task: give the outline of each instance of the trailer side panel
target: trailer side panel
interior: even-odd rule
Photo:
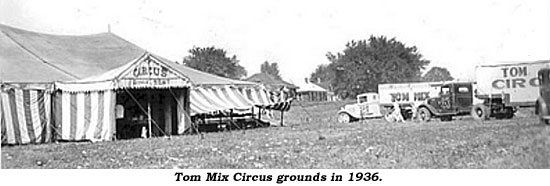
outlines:
[[[478,98],[490,98],[501,97],[505,104],[511,106],[534,106],[537,99],[538,98],[539,82],[537,75],[538,70],[542,68],[550,65],[550,61],[546,60],[547,61],[539,61],[528,63],[501,64],[499,65],[484,65],[476,67],[477,95]]]

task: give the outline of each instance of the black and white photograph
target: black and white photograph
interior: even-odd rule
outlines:
[[[0,178],[15,180],[21,172],[37,174],[53,180],[70,175],[78,169],[113,180],[140,175],[138,179],[160,184],[216,183],[290,185],[317,184],[398,184],[409,184],[438,183],[437,175],[448,178],[456,174],[470,175],[489,183],[516,183],[550,173],[550,19],[550,2],[546,0],[467,0],[463,1],[407,0],[296,0],[227,0],[184,1],[156,0],[0,0],[0,107],[1,141]],[[408,183],[401,170],[414,179]]]

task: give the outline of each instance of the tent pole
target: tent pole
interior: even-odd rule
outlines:
[[[281,118],[280,124],[281,128],[283,125],[284,113],[285,112],[281,110],[280,113],[281,111],[281,117],[280,120]]]
[[[150,103],[148,100],[148,108],[147,112],[148,116],[148,128],[149,138],[153,137],[151,135],[151,128],[152,130],[151,123],[151,112]]]
[[[261,114],[262,108],[259,107],[258,110],[258,120],[261,120]]]

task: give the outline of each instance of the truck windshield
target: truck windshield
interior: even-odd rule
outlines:
[[[441,95],[448,95],[450,92],[450,87],[441,87]]]
[[[462,86],[460,87],[458,87],[458,92],[461,93],[469,93],[470,91],[468,87]]]
[[[368,101],[367,96],[362,96],[364,97],[359,97],[359,103],[363,103]]]

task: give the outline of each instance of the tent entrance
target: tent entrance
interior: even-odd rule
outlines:
[[[145,137],[153,137],[174,135],[178,135],[178,104],[176,94],[173,92],[182,92],[182,90],[187,88],[179,88],[177,89],[127,89],[121,90],[117,93],[115,110],[116,124],[116,135],[117,139],[125,139]],[[150,126],[151,131],[148,130]]]

